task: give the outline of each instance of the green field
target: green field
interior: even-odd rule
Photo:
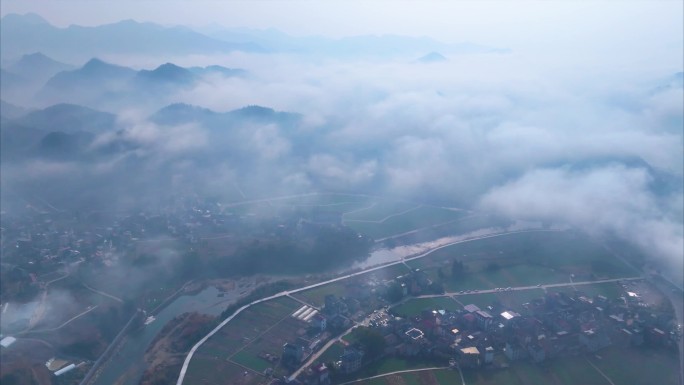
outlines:
[[[467,294],[455,296],[454,298],[463,305],[474,304],[481,308],[491,305],[495,302],[500,302],[503,306],[511,309],[520,311],[522,308],[522,304],[529,302],[534,299],[540,298],[544,296],[544,292],[540,289],[532,289],[526,290],[504,292],[473,294]]]
[[[545,284],[569,282],[569,276],[548,268],[538,266],[518,264],[499,268],[498,270],[492,271],[467,272],[461,277],[455,279],[447,278],[443,282],[446,291],[493,289],[499,287],[509,287],[532,286],[539,284]]]
[[[400,359],[402,358],[389,357],[370,364],[360,370],[357,377],[364,377],[378,375],[385,373],[389,373],[404,370],[417,369],[431,367],[435,366],[434,363],[420,361]]]
[[[368,385],[392,385],[396,384],[409,385],[461,385],[461,378],[457,370],[441,369],[437,370],[429,370],[414,372],[388,375],[358,382],[357,384]]]
[[[288,317],[278,323],[273,325],[271,329],[256,338],[241,350],[229,357],[230,360],[258,372],[263,372],[265,368],[272,367],[275,369],[277,375],[282,375],[286,374],[284,369],[258,356],[262,353],[268,353],[274,356],[281,356],[283,345],[296,339],[298,330],[306,327],[304,323],[291,317]]]
[[[411,317],[420,314],[424,309],[435,310],[449,310],[454,311],[459,309],[462,307],[455,301],[448,297],[438,297],[436,298],[418,298],[410,299],[402,304],[392,308],[393,313],[402,317]]]
[[[352,202],[363,203],[372,202],[380,198],[368,196],[339,193],[321,193],[281,199],[275,199],[271,200],[272,203],[283,204],[298,206],[317,206]]]
[[[388,218],[381,223],[371,222],[363,222],[347,221],[345,216],[345,224],[360,233],[364,234],[373,238],[378,239],[400,234],[414,230],[455,220],[464,216],[463,212],[450,210],[431,206],[421,206],[416,209]]]
[[[248,368],[258,373],[262,373],[266,369],[273,366],[272,364],[248,351],[242,350],[237,353],[231,357],[231,361],[240,365]]]
[[[306,302],[318,307],[322,307],[325,302],[325,297],[328,295],[343,296],[345,292],[347,292],[349,285],[345,280],[336,282],[293,294],[297,298],[301,299]]]
[[[492,370],[480,369],[464,369],[465,384],[470,385],[610,385],[611,381],[614,385],[678,385],[678,366],[677,355],[661,351],[653,351],[646,349],[627,349],[609,348],[599,353],[599,357],[595,356],[564,357],[538,365],[525,362],[514,362],[509,368]],[[392,375],[359,382],[359,384],[380,384],[384,385],[401,384],[434,385],[462,384],[458,371],[448,370],[430,370],[425,371]],[[377,365],[383,369],[379,373],[388,373],[400,370],[412,369],[417,366],[400,361],[388,359],[386,364]],[[591,364],[595,365],[610,381],[595,369]]]
[[[575,281],[583,281],[609,278],[632,277],[638,274],[589,238],[572,232],[534,232],[513,234],[458,244],[440,249],[425,257],[407,262],[413,268],[420,268],[430,275],[432,281],[441,281],[447,291],[492,289],[498,287],[534,286],[538,284],[546,284],[570,282],[570,275],[575,274]],[[465,273],[455,278],[451,277],[450,267],[453,260],[463,261],[466,268]],[[618,292],[606,286],[604,295],[614,295]]]
[[[192,384],[227,384],[256,385],[269,384],[272,380],[254,372],[247,370],[240,366],[224,360],[194,356],[189,366],[183,383]]]
[[[365,209],[361,209],[351,213],[345,214],[344,219],[346,221],[380,221],[389,216],[398,214],[399,213],[419,207],[419,205],[415,203],[399,201],[383,201],[377,202],[368,202]]]
[[[321,354],[317,361],[320,362],[325,363],[333,361],[338,360],[340,356],[344,353],[344,346],[341,342],[336,342],[329,347],[325,352]]]
[[[601,283],[586,285],[578,285],[573,288],[572,286],[562,287],[548,288],[548,292],[563,292],[567,294],[574,294],[575,289],[579,292],[590,297],[597,295],[602,295],[610,299],[614,299],[620,297],[624,291],[617,282],[611,282],[609,283]]]
[[[586,385],[610,385],[609,381],[590,364],[595,365],[614,385],[648,385],[652,384],[673,385],[678,385],[678,367],[677,354],[669,354],[663,351],[653,351],[646,349],[629,349],[609,348],[598,353],[598,356],[563,357],[544,364],[540,366],[525,362],[516,362],[509,368],[496,371],[477,370],[470,370],[464,372],[467,385],[497,385],[501,384],[522,385],[532,384],[567,385],[581,384]]]
[[[677,352],[669,352],[661,350],[652,350],[644,348],[638,349],[626,349],[610,348],[597,353],[602,358],[600,359],[594,357],[590,358],[591,362],[607,375],[615,385],[649,384],[654,383],[665,385],[677,385],[679,380],[678,369],[679,365]]]
[[[282,297],[277,299],[257,304],[245,310],[239,314],[230,322],[220,330],[198,349],[197,353],[211,357],[227,358],[245,346],[249,344],[274,325],[287,317],[299,308],[301,304],[290,298]]]
[[[538,366],[525,362],[517,362],[507,369],[493,371],[477,370],[464,370],[464,376],[467,384],[478,385],[498,385],[502,384],[519,385],[575,385],[579,384],[586,385],[610,385],[596,370],[589,365],[583,357],[565,357],[545,366]]]
[[[449,262],[455,259],[461,260],[467,263],[474,263],[474,270],[480,269],[482,265],[492,262],[507,264],[517,264],[533,265],[559,271],[565,274],[595,273],[598,277],[614,278],[638,275],[639,274],[624,264],[607,250],[588,237],[572,231],[547,231],[543,232],[534,232],[518,233],[461,243],[440,249],[415,262],[417,267],[426,267],[432,265],[444,266],[444,261]]]

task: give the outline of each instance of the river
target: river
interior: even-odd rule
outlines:
[[[137,385],[146,367],[143,358],[146,350],[157,335],[168,322],[177,316],[186,312],[198,312],[213,315],[218,315],[232,302],[238,299],[240,291],[236,290],[225,293],[224,297],[218,297],[219,292],[215,287],[211,286],[194,295],[181,295],[158,313],[155,321],[139,330],[132,331],[124,340],[100,372],[98,378],[91,384],[98,385]]]

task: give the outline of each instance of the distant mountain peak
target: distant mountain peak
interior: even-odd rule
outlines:
[[[11,65],[8,69],[27,78],[31,78],[47,76],[47,78],[60,71],[71,69],[74,67],[71,65],[57,61],[40,52],[31,53],[25,54],[18,60]]]
[[[2,17],[2,22],[19,22],[30,25],[43,25],[41,24],[49,25],[49,22],[39,15],[35,13],[17,14],[11,13],[13,14],[8,14]]]
[[[192,72],[200,75],[209,74],[218,74],[227,77],[242,77],[247,75],[247,71],[243,69],[229,68],[218,65],[212,65],[205,67],[191,67],[187,69]]]
[[[102,60],[98,58],[93,58],[83,65],[82,69],[86,70],[89,69],[93,69],[109,65],[111,64],[105,62]]]
[[[443,62],[448,60],[446,57],[441,54],[437,52],[431,52],[419,58],[418,61],[424,63],[439,62]]]
[[[256,105],[250,105],[234,110],[234,112],[252,114],[256,115],[267,114],[271,114],[275,112],[272,108]]]
[[[151,72],[168,75],[182,73],[186,73],[190,72],[186,69],[175,64],[168,62],[159,66]]]
[[[40,52],[33,52],[35,53],[25,54],[20,58],[20,62],[22,60],[52,60],[52,59]]]
[[[47,65],[66,68],[71,66],[68,64],[63,63],[55,60],[46,55],[41,52],[35,52],[33,53],[25,54],[13,65],[16,67],[34,66]]]
[[[98,73],[102,71],[115,70],[122,70],[127,71],[134,72],[132,69],[114,64],[109,63],[102,60],[98,58],[92,58],[86,63],[81,67],[80,71],[84,73]]]
[[[152,70],[143,70],[139,71],[137,77],[143,80],[159,82],[188,83],[195,81],[195,75],[189,70],[172,63],[165,63]]]

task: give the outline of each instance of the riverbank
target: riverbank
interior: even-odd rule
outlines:
[[[173,382],[181,365],[185,354],[194,343],[212,328],[216,317],[197,313],[184,313],[167,323],[151,344],[144,357],[147,367],[140,381],[140,385],[147,385]]]

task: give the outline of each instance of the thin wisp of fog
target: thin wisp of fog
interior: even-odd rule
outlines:
[[[684,279],[684,100],[681,22],[669,16],[656,29],[657,17],[682,9],[678,2],[632,4],[603,25],[598,13],[611,10],[611,4],[597,3],[575,38],[555,10],[547,22],[530,22],[537,33],[516,30],[512,18],[530,19],[549,5],[526,3],[507,20],[498,8],[482,28],[501,22],[500,36],[489,30],[479,42],[473,22],[427,37],[437,27],[414,21],[415,32],[379,18],[381,1],[369,6],[367,18],[379,23],[359,26],[360,34],[347,27],[315,23],[299,30],[288,18],[266,13],[272,28],[266,30],[253,7],[282,7],[274,2],[235,3],[244,19],[219,18],[233,3],[220,4],[215,19],[204,2],[184,21],[181,2],[170,2],[168,13],[158,18],[150,10],[163,5],[147,0],[137,12],[130,1],[110,16],[78,2],[66,1],[61,12],[45,1],[7,2],[2,9],[2,114],[1,169],[3,304],[11,304],[2,332],[20,339],[42,339],[68,362],[84,361],[72,383],[103,383],[118,378],[109,346],[121,346],[117,332],[129,333],[131,314],[159,315],[177,305],[178,290],[216,285],[255,279],[254,289],[243,289],[231,304],[247,304],[263,285],[264,295],[286,278],[290,289],[325,280],[344,271],[401,262],[417,250],[428,253],[454,243],[523,232],[559,232],[598,246],[600,259],[591,261],[593,280],[650,277],[680,290]],[[192,369],[191,359],[217,321],[195,333],[167,371],[179,385]],[[588,259],[565,250],[560,266],[543,260],[539,267],[579,278],[586,272],[575,265]],[[94,317],[101,327],[85,348],[69,329],[81,317]],[[275,373],[305,380],[308,361],[301,359],[301,366],[275,366],[259,375],[275,379]],[[124,383],[153,383],[152,359],[146,355],[147,369],[141,368]],[[2,370],[17,381],[29,375],[16,372],[25,358],[15,358]],[[639,272],[624,276],[608,271],[615,258]],[[416,3],[397,3],[397,16],[422,8]],[[357,378],[335,366],[333,383]],[[464,13],[488,12],[471,3],[463,2]],[[313,4],[292,2],[292,15]],[[68,15],[77,5],[93,17]],[[445,16],[426,9],[436,23],[446,23]],[[479,270],[463,251],[470,275]],[[347,7],[336,2],[324,19]],[[572,18],[582,6],[564,4]],[[630,27],[628,23],[643,8],[645,16]],[[251,384],[251,364],[240,361]],[[99,293],[105,302],[84,299]],[[172,322],[200,322],[189,316]],[[536,266],[529,255],[522,263]],[[585,41],[591,30],[597,39]]]

